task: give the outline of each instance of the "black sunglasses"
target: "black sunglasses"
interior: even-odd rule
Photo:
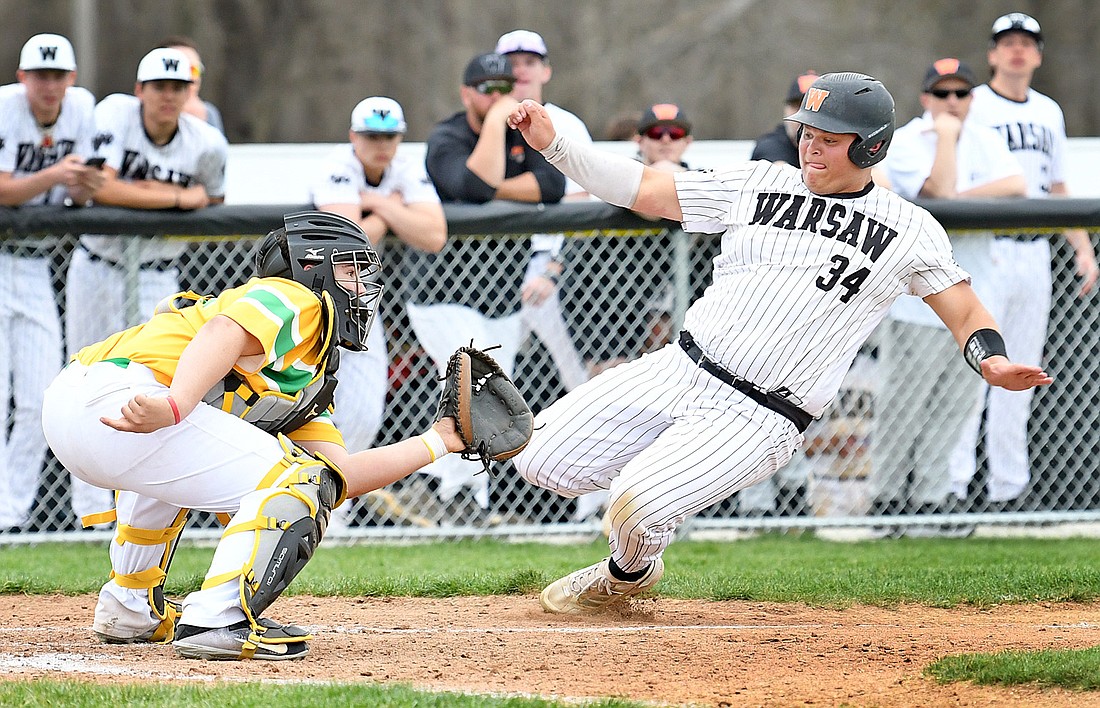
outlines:
[[[500,94],[506,94],[511,93],[514,87],[514,82],[506,80],[487,80],[474,85],[475,90],[482,95],[487,95],[495,93]]]
[[[933,89],[929,90],[930,94],[939,99],[945,99],[954,94],[959,100],[969,97],[973,89],[967,88],[953,90],[943,89]]]

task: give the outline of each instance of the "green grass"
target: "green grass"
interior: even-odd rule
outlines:
[[[150,685],[144,684],[100,685],[69,681],[42,680],[30,682],[0,682],[0,706],[16,707],[64,706],[68,708],[100,708],[104,706],[147,706],[152,708],[227,708],[262,706],[331,706],[375,708],[541,708],[566,705],[560,702],[536,698],[498,697],[452,693],[428,693],[400,685],[379,686],[368,684],[343,685],[331,684],[265,684],[261,692],[250,683],[206,685]],[[608,699],[580,704],[572,703],[567,705],[591,708],[634,708],[643,704],[615,699]]]
[[[681,542],[672,545],[665,555],[667,570],[657,594],[670,598],[788,602],[839,608],[859,603],[887,607],[909,602],[940,608],[1040,602],[1093,602],[1100,599],[1100,566],[1095,565],[1095,539],[904,539],[842,544],[818,540],[811,535],[772,535],[736,542]],[[402,545],[322,546],[288,592],[324,596],[408,596],[431,597],[532,594],[557,577],[602,558],[608,552],[605,542],[577,545],[510,544],[488,540]],[[946,657],[926,669],[936,680],[1003,684],[1034,683],[1080,690],[1100,689],[1100,650],[1022,652]],[[0,554],[0,593],[89,593],[97,591],[109,571],[105,542],[5,547]],[[0,684],[0,705],[256,705],[256,690],[234,685],[214,687],[88,687],[82,684],[39,682],[31,684]],[[357,686],[278,686],[277,691],[296,692],[274,702],[288,705],[333,704],[393,706],[538,706],[558,704],[520,699],[486,699],[412,692],[412,688]],[[213,549],[183,545],[177,551],[166,591],[179,596],[199,587]],[[630,703],[606,702],[591,705],[626,706]],[[264,704],[273,704],[264,688]]]
[[[1094,539],[903,539],[850,544],[824,542],[808,536],[770,535],[738,542],[684,542],[673,544],[665,555],[668,571],[658,590],[661,597],[790,602],[841,608],[856,603],[885,606],[911,602],[936,607],[966,605],[980,607],[1009,603],[1073,601],[1084,602],[1100,599],[1100,567],[1090,561],[1095,555]],[[557,577],[602,558],[608,552],[605,543],[557,546],[530,543],[512,544],[486,540],[410,545],[322,546],[288,592],[324,596],[407,596],[436,597],[533,593]],[[97,592],[109,569],[105,543],[11,546],[0,551],[0,593],[75,594]],[[176,554],[167,590],[179,595],[199,587],[213,549],[183,545]]]
[[[988,654],[967,654],[946,657],[925,668],[925,674],[943,683],[958,681],[969,681],[984,685],[1009,685],[1030,684],[1046,687],[1058,687],[1074,690],[1100,690],[1100,646],[1082,650],[1048,650],[1031,652],[1007,651]]]

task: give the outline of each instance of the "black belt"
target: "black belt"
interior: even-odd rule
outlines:
[[[1011,240],[1021,242],[1030,242],[1047,239],[1049,237],[1045,234],[1014,233],[1016,234],[995,234],[996,238]]]
[[[141,263],[140,268],[146,270],[151,270],[163,272],[177,268],[174,259],[157,259]],[[115,269],[123,268],[122,264],[111,259],[99,255],[93,252],[81,244],[82,251],[83,249],[91,262],[103,263]]]
[[[692,360],[701,368],[762,406],[774,411],[792,421],[800,432],[804,432],[812,421],[813,416],[775,394],[765,391],[751,382],[734,374],[708,358],[687,331],[681,331],[679,337],[679,345]]]

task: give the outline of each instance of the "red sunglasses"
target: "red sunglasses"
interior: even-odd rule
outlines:
[[[673,141],[682,139],[687,136],[687,130],[681,126],[673,125],[656,125],[647,129],[644,133],[648,138],[657,141],[661,140],[666,135]]]

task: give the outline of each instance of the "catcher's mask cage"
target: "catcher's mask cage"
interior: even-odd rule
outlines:
[[[354,351],[365,351],[367,338],[384,288],[377,280],[380,276],[381,266],[379,257],[360,227],[345,217],[327,212],[304,211],[284,215],[284,226],[268,234],[258,247],[255,262],[256,274],[260,277],[282,277],[301,283],[318,295],[327,291],[336,306],[336,341],[345,348]]]
[[[784,119],[831,133],[842,134],[856,134],[856,138],[848,149],[848,157],[857,167],[864,168],[870,167],[885,159],[895,128],[895,114],[893,98],[884,85],[873,77],[861,73],[845,72],[825,74],[813,82],[803,98],[800,110]]]

